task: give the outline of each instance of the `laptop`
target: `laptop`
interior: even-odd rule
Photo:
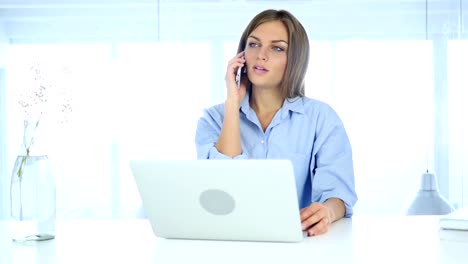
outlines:
[[[302,241],[305,235],[301,227],[300,214],[292,163],[288,160],[131,160],[130,165],[139,192],[142,200],[142,204],[155,235],[162,238],[186,239],[252,241],[289,242],[297,242]]]

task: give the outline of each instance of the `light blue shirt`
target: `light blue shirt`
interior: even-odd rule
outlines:
[[[339,198],[344,201],[346,212],[345,217],[351,217],[357,198],[354,183],[354,175],[351,146],[342,121],[331,107],[323,102],[305,97],[299,97],[292,99],[286,99],[282,107],[276,114],[264,133],[255,111],[249,106],[249,96],[247,95],[241,103],[240,110],[240,125],[242,148],[242,153],[233,159],[289,159],[293,165],[300,208],[308,207],[313,201],[322,203],[326,200],[333,197]],[[218,104],[206,110],[198,123],[195,139],[198,159],[232,159],[216,150],[215,145],[220,135],[224,117],[224,104]]]

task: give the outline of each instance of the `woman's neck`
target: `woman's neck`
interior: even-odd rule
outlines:
[[[253,88],[252,91],[249,102],[252,109],[259,115],[271,113],[275,113],[282,107],[284,100],[280,94],[278,89],[257,89]]]

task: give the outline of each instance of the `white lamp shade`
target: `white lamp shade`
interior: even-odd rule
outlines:
[[[422,175],[421,188],[412,202],[408,208],[406,214],[409,215],[444,215],[454,211],[454,208],[450,204],[445,198],[441,196],[438,190],[437,180],[434,174],[429,174],[427,173]]]

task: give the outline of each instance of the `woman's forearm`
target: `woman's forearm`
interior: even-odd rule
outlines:
[[[240,130],[239,104],[235,102],[226,101],[225,106],[225,113],[222,127],[221,131],[220,136],[216,144],[216,147],[219,152],[230,157],[234,157],[242,153]]]

